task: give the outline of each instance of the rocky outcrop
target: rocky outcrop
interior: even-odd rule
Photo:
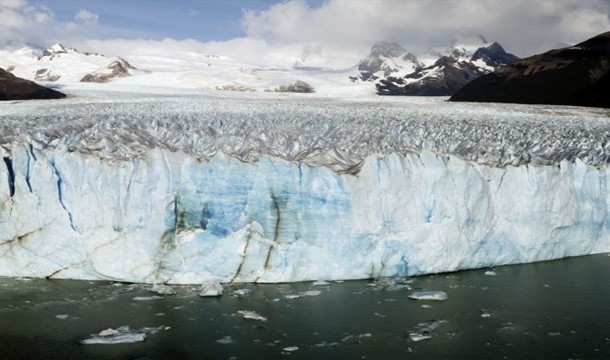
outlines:
[[[34,81],[39,81],[54,82],[60,79],[60,76],[49,71],[49,69],[40,69],[35,72]]]
[[[610,32],[607,32],[571,47],[553,50],[517,61],[494,72],[470,82],[451,97],[450,101],[493,102],[589,106],[610,108]]]
[[[79,81],[84,82],[88,82],[103,83],[108,82],[114,79],[128,76],[132,76],[131,75],[132,70],[138,70],[130,64],[124,59],[119,57],[115,59],[110,63],[106,66],[101,68],[94,72],[86,75]]]
[[[10,73],[0,68],[0,100],[16,100],[39,99],[58,99],[63,98],[67,95],[52,89],[38,85],[34,82],[17,77]]]
[[[303,93],[311,93],[315,92],[315,89],[309,84],[303,81],[299,80],[298,80],[294,82],[294,83],[286,85],[282,85],[275,89],[275,92],[282,92]]]

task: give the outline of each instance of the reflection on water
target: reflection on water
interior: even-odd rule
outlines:
[[[4,359],[46,358],[203,359],[265,359],[280,358],[303,359],[394,359],[398,358],[531,359],[551,358],[564,359],[610,358],[610,289],[606,280],[610,277],[610,256],[604,254],[535,264],[511,266],[405,279],[265,285],[226,285],[224,296],[217,298],[200,298],[197,286],[175,287],[175,295],[159,295],[151,291],[151,286],[122,283],[46,280],[0,279],[0,357]],[[449,299],[441,301],[409,300],[407,295],[420,290],[444,291]],[[132,336],[133,343],[97,344],[86,339],[99,338],[102,331],[109,336]],[[252,313],[259,315],[259,319],[243,316]]]

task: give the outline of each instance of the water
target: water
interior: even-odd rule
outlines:
[[[196,286],[175,287],[177,294],[161,296],[151,292],[151,286],[102,282],[0,279],[0,359],[44,358],[49,359],[188,359],[274,359],[392,359],[403,358],[426,359],[450,358],[455,359],[602,359],[610,357],[610,290],[606,282],[610,276],[610,256],[603,254],[541,263],[501,267],[397,280],[335,282],[315,286],[311,283],[268,285],[227,285],[221,298],[199,298]],[[82,345],[81,341],[108,328],[116,329],[127,325],[133,330],[155,328],[141,342],[106,345]],[[445,301],[410,301],[407,296],[417,290],[436,290],[448,293]],[[241,310],[254,311],[268,321],[246,320],[239,314]]]

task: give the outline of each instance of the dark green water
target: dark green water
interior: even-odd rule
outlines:
[[[199,298],[196,287],[176,287],[177,294],[144,301],[133,298],[154,296],[149,286],[100,282],[0,279],[0,359],[295,359],[610,359],[610,256],[604,254],[533,264],[494,268],[496,275],[485,275],[485,269],[389,281],[354,281],[315,286],[311,283],[227,286],[221,298]],[[148,335],[143,342],[103,345],[81,345],[80,341],[107,328],[126,326],[136,330],[147,327],[162,327],[157,333]],[[450,298],[442,302],[408,300],[409,288],[446,291]],[[430,340],[414,342],[408,336],[420,324],[435,320],[438,327],[429,331]],[[240,310],[252,310],[269,319],[265,322],[244,319],[236,313]],[[284,296],[319,289],[320,295],[289,299]],[[233,296],[232,291],[251,288],[251,294],[244,296]],[[284,351],[288,347],[299,347],[292,352]]]

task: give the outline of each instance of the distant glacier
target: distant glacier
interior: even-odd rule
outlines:
[[[610,170],[610,125],[607,111],[566,107],[447,103],[440,99],[335,100],[256,95],[248,99],[189,96],[139,96],[110,93],[103,97],[84,96],[63,101],[7,104],[0,105],[0,124],[3,162],[0,166],[0,276],[100,279],[148,283],[259,282],[354,279],[424,274],[536,261],[610,251]]]

